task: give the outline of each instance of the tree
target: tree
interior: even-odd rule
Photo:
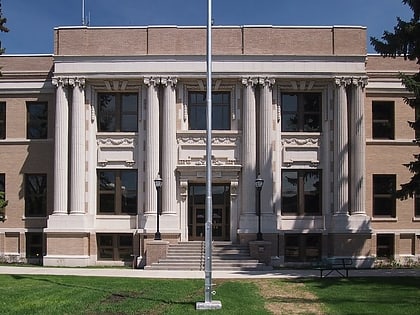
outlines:
[[[0,2],[0,32],[9,32],[9,30],[5,25],[7,21],[7,18],[3,17],[1,6],[1,0]],[[1,45],[1,40],[0,42],[0,54],[3,54],[5,52],[5,48],[2,48]]]
[[[410,21],[404,21],[397,17],[397,24],[394,28],[394,32],[384,31],[381,41],[371,36],[370,40],[376,51],[385,57],[390,57],[394,58],[398,56],[403,56],[407,60],[416,60],[420,66],[420,0],[402,0],[403,4],[408,5],[413,12],[413,16]],[[416,114],[415,121],[409,121],[408,124],[415,132],[415,139],[412,141],[420,147],[420,70],[417,74],[411,75],[400,73],[399,77],[406,89],[410,92],[411,96],[404,98],[405,103],[415,110]],[[414,154],[414,160],[404,165],[413,174],[409,182],[402,184],[396,194],[398,199],[405,199],[412,197],[416,194],[420,195],[420,154]]]

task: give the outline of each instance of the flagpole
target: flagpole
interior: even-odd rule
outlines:
[[[196,302],[196,309],[201,310],[221,309],[222,305],[220,301],[212,301],[212,231],[212,168],[212,98],[212,4],[211,0],[208,0],[207,29],[207,92],[206,97],[207,109],[206,148],[206,203],[205,207],[206,211],[205,236],[205,302]]]

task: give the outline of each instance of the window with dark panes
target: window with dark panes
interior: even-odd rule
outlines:
[[[377,258],[392,258],[394,254],[394,235],[392,234],[377,234]]]
[[[100,170],[98,173],[98,213],[105,214],[128,214],[133,215],[137,214],[137,170]]]
[[[231,104],[230,92],[212,92],[212,130],[230,130],[230,116]],[[189,101],[188,106],[189,110],[188,114],[189,120],[189,130],[206,130],[206,110],[207,106],[206,99],[206,92],[189,92]]]
[[[5,192],[5,175],[4,173],[0,173],[0,192]]]
[[[420,217],[420,194],[416,193],[414,195],[414,213],[415,217]]]
[[[285,262],[311,262],[320,260],[321,256],[321,251],[322,239],[321,234],[285,234],[285,244],[284,251]]]
[[[5,139],[6,137],[6,103],[4,102],[0,102],[0,139]]]
[[[321,118],[321,107],[322,97],[321,93],[282,93],[281,99],[282,119],[282,131],[287,132],[291,132],[295,131],[300,132],[321,132],[322,119]]]
[[[41,258],[43,255],[43,233],[39,233],[31,232],[30,233],[26,233],[26,257],[29,258]]]
[[[27,102],[27,139],[46,139],[48,136],[48,107],[46,102]]]
[[[321,170],[282,170],[282,214],[299,215],[320,215],[322,207],[321,206],[322,198]]]
[[[132,261],[133,249],[133,238],[132,234],[97,234],[98,259],[101,260],[126,261]]]
[[[25,217],[33,217],[46,216],[47,212],[47,174],[25,174]]]
[[[396,186],[396,175],[382,175],[373,175],[373,216],[380,217],[396,217],[396,200],[395,196]]]
[[[394,102],[376,101],[372,101],[372,139],[394,139],[395,137],[394,126],[395,122],[394,113]]]
[[[98,128],[100,132],[136,132],[138,129],[138,93],[98,93],[98,107],[99,111],[98,124]]]

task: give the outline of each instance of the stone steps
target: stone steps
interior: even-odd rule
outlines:
[[[205,248],[205,242],[183,242],[176,244],[171,244],[169,247],[167,257],[150,266],[146,266],[145,269],[154,270],[204,270],[205,264],[204,256]],[[233,244],[229,242],[213,242],[212,253],[212,270],[270,270],[271,268],[262,263],[257,260],[250,257],[249,246]]]

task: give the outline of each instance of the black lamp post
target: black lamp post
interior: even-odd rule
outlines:
[[[159,223],[161,212],[161,193],[162,183],[163,181],[159,174],[159,172],[157,176],[154,180],[155,185],[157,192],[157,229],[154,238],[154,240],[161,240],[161,234],[159,228]]]
[[[261,231],[261,192],[264,182],[264,181],[259,174],[257,178],[255,181],[255,185],[257,192],[257,208],[258,222],[258,226],[257,241],[262,241],[263,239],[263,237]]]

